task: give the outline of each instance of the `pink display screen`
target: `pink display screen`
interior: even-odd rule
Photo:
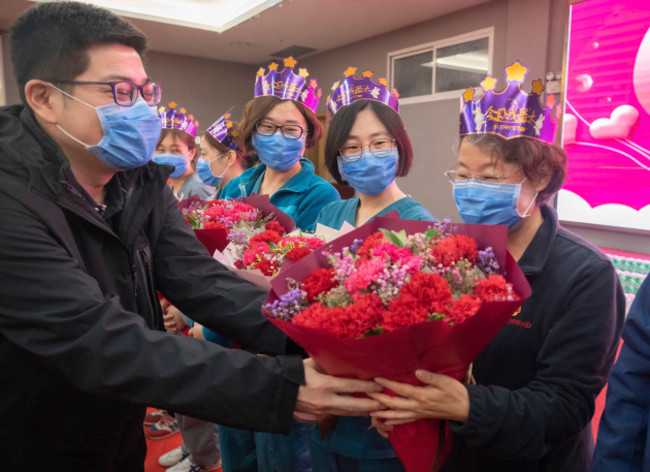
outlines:
[[[563,120],[562,144],[568,155],[568,179],[558,198],[558,210],[561,220],[646,230],[650,230],[650,0],[586,0],[571,5],[565,84],[565,106]]]

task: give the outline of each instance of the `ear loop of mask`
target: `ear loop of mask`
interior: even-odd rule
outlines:
[[[52,84],[48,82],[48,86],[49,85],[64,95],[81,103],[91,108],[96,110],[96,107],[95,107],[80,99],[66,92]],[[68,137],[79,144],[83,146],[87,149],[94,146],[85,143],[73,136],[68,132],[62,128],[58,123],[56,127]],[[100,141],[101,143],[101,138]]]
[[[530,216],[531,215],[527,213],[532,207],[535,202],[539,192],[536,192],[522,215],[519,211],[517,207],[517,212],[521,218],[526,218]],[[523,183],[527,180],[529,179],[525,178],[520,182],[520,188],[523,188]],[[520,194],[521,196],[521,191]]]

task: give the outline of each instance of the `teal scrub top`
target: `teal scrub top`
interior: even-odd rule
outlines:
[[[300,172],[287,181],[283,186],[270,196],[270,202],[291,217],[302,231],[314,231],[317,217],[321,209],[329,203],[339,201],[340,197],[338,191],[325,180],[314,173],[314,165],[308,160],[302,157],[299,162],[302,166]],[[258,193],[266,168],[264,163],[248,169],[238,177],[230,181],[222,190],[220,198],[225,199],[249,196],[254,193]]]
[[[358,459],[384,459],[397,457],[396,453],[388,440],[383,438],[373,429],[369,429],[371,421],[369,418],[355,417],[338,417],[335,428],[322,437],[320,431],[317,427],[313,427],[311,441],[316,443],[328,452]],[[316,222],[339,230],[345,220],[354,226],[359,199],[355,198],[332,203],[323,207]],[[397,210],[400,218],[405,219],[427,221],[438,221],[435,217],[421,204],[409,197],[405,197],[390,205],[374,216],[382,216]]]
[[[335,229],[340,229],[344,222],[347,222],[353,226],[355,226],[356,214],[360,199],[356,197],[351,199],[334,202],[327,205],[319,212],[316,222]],[[437,219],[421,204],[409,197],[405,197],[389,205],[374,216],[383,216],[397,210],[400,218],[404,219],[426,221],[437,221]]]

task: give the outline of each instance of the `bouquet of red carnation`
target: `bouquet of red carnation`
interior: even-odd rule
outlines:
[[[503,226],[493,226],[423,222],[381,217],[336,239],[285,270],[271,282],[272,289],[262,310],[269,319],[302,347],[330,375],[363,379],[382,377],[418,385],[414,372],[420,368],[462,379],[475,358],[530,294],[530,289],[519,267],[506,250],[507,229]],[[408,472],[429,471],[434,463],[443,461],[450,447],[451,433],[447,425],[436,420],[422,420],[396,426],[389,439]]]
[[[204,201],[195,196],[179,202],[179,207],[187,220],[194,230],[197,237],[205,246],[211,254],[225,249],[232,240],[236,241],[246,235],[247,239],[251,235],[263,232],[269,228],[282,233],[293,230],[296,226],[292,219],[276,207],[271,204],[267,195],[253,195],[249,197],[227,200],[218,200]]]
[[[270,279],[278,274],[282,268],[297,262],[325,243],[323,239],[314,235],[308,236],[298,232],[286,233],[277,222],[271,221],[262,232],[253,235],[243,233],[237,240],[233,240],[224,250],[215,252],[215,258],[234,271],[241,277],[265,289],[270,290]]]

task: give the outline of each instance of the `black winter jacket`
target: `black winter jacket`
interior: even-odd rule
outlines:
[[[116,174],[108,186],[108,207],[103,217],[73,177],[68,161],[59,147],[36,122],[31,111],[20,106],[0,107],[0,386],[0,457],[2,470],[120,470],[119,461],[142,436],[142,405],[162,407],[222,424],[274,432],[288,432],[299,384],[305,381],[299,356],[264,357],[162,332],[162,318],[156,290],[197,321],[252,351],[275,355],[286,353],[287,338],[259,314],[265,293],[237,277],[214,260],[200,244],[178,210],[177,202],[166,183],[168,170],[155,164]]]
[[[625,314],[625,299],[613,265],[598,249],[560,226],[554,210],[546,206],[541,208],[544,221],[518,263],[532,288],[532,294],[521,308],[491,341],[474,362],[473,372],[478,385],[468,385],[470,404],[469,417],[465,423],[452,423],[454,438],[452,454],[443,472],[584,472],[588,468],[594,445],[591,427],[595,399],[605,384],[614,361]]]

